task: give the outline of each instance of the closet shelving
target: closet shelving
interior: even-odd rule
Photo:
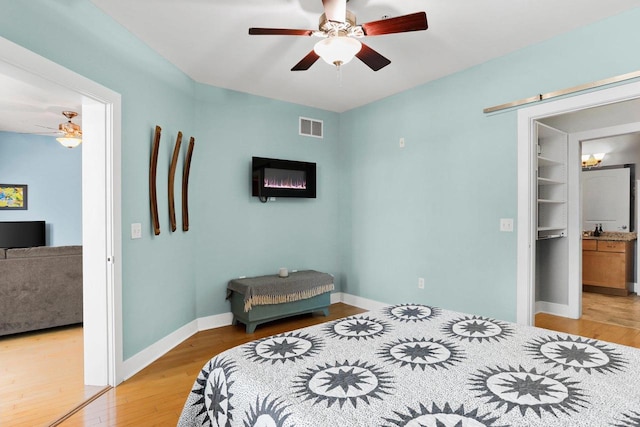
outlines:
[[[567,155],[566,134],[538,122],[537,177],[537,240],[565,237],[567,230]]]

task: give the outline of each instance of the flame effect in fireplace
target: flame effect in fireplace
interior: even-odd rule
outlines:
[[[306,175],[304,171],[296,171],[276,169],[270,169],[265,169],[264,182],[264,188],[270,188],[285,189],[304,190],[307,188],[306,183]]]

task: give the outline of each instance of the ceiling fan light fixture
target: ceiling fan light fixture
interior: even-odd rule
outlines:
[[[82,139],[77,137],[69,136],[65,135],[64,137],[60,137],[56,138],[56,139],[59,143],[65,147],[70,148],[74,148],[78,146],[82,141]]]
[[[314,50],[316,54],[329,64],[338,66],[338,67],[351,61],[356,54],[360,51],[362,44],[356,39],[345,36],[333,36],[322,40],[315,45]]]
[[[64,146],[68,148],[74,148],[78,146],[82,141],[82,131],[79,125],[72,123],[72,119],[77,116],[77,113],[72,111],[63,111],[62,113],[68,120],[68,122],[59,124],[59,130],[64,133],[64,135],[55,139]]]

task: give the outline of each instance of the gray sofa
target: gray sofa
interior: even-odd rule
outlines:
[[[36,247],[21,249],[0,249],[0,336],[17,333],[73,324],[82,323],[82,246],[62,246],[60,247]]]

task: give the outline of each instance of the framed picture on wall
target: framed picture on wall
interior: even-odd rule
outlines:
[[[0,184],[0,210],[27,210],[27,185],[17,184]]]

